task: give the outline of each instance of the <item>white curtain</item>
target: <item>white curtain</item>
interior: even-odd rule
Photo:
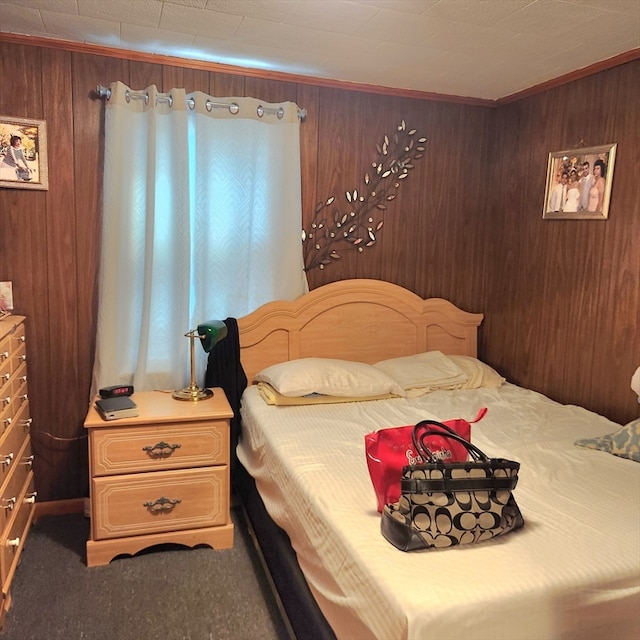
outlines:
[[[159,94],[155,85],[136,93],[120,82],[111,84],[111,94],[106,106],[103,226],[97,340],[92,391],[112,384],[133,384],[136,390],[183,388],[189,381],[189,339],[183,335],[203,321],[242,316],[273,299],[293,300],[308,290],[303,268],[298,107],[294,103],[270,104],[251,98],[214,98],[199,92],[187,95],[182,88]],[[203,376],[206,356],[197,342],[198,371]]]

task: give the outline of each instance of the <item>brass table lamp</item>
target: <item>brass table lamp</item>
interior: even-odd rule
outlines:
[[[196,329],[190,331],[184,335],[190,339],[190,359],[191,377],[189,386],[173,392],[172,397],[178,400],[197,401],[207,399],[213,397],[213,391],[198,387],[195,380],[195,339],[199,338],[205,352],[209,353],[215,345],[221,340],[226,337],[228,332],[226,324],[221,321],[213,320],[198,325]]]

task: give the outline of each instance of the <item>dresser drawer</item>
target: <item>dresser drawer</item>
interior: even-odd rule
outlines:
[[[4,594],[8,593],[10,583],[18,563],[19,557],[25,543],[27,532],[32,520],[35,506],[33,497],[34,491],[34,481],[33,472],[29,472],[25,481],[19,493],[15,508],[11,511],[11,516],[0,537],[0,576],[2,583],[2,590]]]
[[[25,327],[23,323],[19,323],[13,332],[10,336],[12,348],[13,352],[17,354],[26,354],[26,350],[24,348],[26,344],[26,340]],[[25,358],[21,358],[22,361],[26,361],[26,355]]]
[[[161,471],[141,474],[92,478],[92,538],[96,540],[215,526],[227,524],[229,511],[228,466],[222,466],[178,471]]]
[[[26,379],[26,367],[22,367],[19,371],[12,374],[8,383],[4,385],[0,399],[0,433],[8,426],[7,422],[7,418],[11,418],[17,414],[24,405],[28,404],[28,395]]]
[[[12,342],[13,350],[11,354],[12,366],[12,371],[15,372],[23,365],[25,364],[27,359],[26,350],[26,345],[23,340],[16,342],[14,339]]]
[[[2,486],[0,490],[0,529],[2,529],[7,523],[18,504],[19,496],[24,484],[32,469],[31,446],[30,438],[27,438],[20,447],[15,449],[13,457],[7,459],[11,461],[2,465],[3,472],[2,481]]]
[[[28,401],[27,376],[27,368],[25,364],[21,364],[16,367],[12,375],[13,385],[13,394],[14,396],[13,401],[19,405]]]
[[[91,431],[90,440],[92,475],[97,476],[210,466],[219,464],[226,465],[229,460],[229,432],[228,423],[224,421],[210,421],[188,423],[147,426],[102,428]]]
[[[3,431],[0,436],[0,485],[4,485],[5,481],[11,474],[13,470],[23,457],[20,452],[29,438],[29,432],[25,425],[28,414],[28,406],[23,406],[11,420],[10,424]]]
[[[11,352],[12,348],[11,335],[6,335],[0,339],[0,375],[4,375],[7,371],[12,372],[12,363]]]
[[[3,357],[5,353],[8,354],[6,347],[3,351],[3,347],[4,346],[0,345],[0,396],[5,393],[5,388],[11,378],[12,374],[12,360],[8,357]],[[5,343],[7,343],[9,339],[5,339]]]
[[[0,396],[0,417],[2,420],[0,423],[0,427],[4,428],[6,424],[4,421],[8,418],[12,418],[15,412],[15,404],[14,400],[16,395],[19,384],[17,379],[12,375],[8,382],[3,386],[1,395]]]

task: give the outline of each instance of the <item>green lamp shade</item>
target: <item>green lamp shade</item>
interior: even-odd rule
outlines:
[[[228,331],[227,326],[223,321],[215,320],[211,320],[197,326],[197,334],[201,341],[202,346],[205,352],[209,353],[218,342],[227,336]]]

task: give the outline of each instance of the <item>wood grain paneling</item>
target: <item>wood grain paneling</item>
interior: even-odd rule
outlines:
[[[309,112],[301,128],[303,225],[310,223],[316,204],[333,195],[344,209],[346,189],[363,188],[363,176],[375,159],[375,146],[386,133],[392,135],[401,119],[428,138],[426,156],[418,162],[386,213],[376,246],[362,252],[339,249],[343,259],[309,273],[310,287],[351,277],[371,277],[392,281],[425,296],[447,297],[467,310],[486,314],[480,334],[480,355],[510,379],[543,392],[563,402],[581,404],[622,423],[637,415],[638,407],[628,386],[631,374],[640,361],[640,250],[640,200],[637,193],[640,140],[638,109],[640,62],[636,61],[494,108],[490,105],[426,100],[415,96],[390,95],[265,76],[214,71],[201,64],[174,64],[63,47],[46,48],[0,41],[0,73],[10,80],[11,91],[0,92],[0,114],[47,119],[49,138],[50,191],[0,189],[0,280],[13,280],[17,311],[28,316],[30,355],[30,390],[39,500],[68,499],[87,495],[86,443],[82,426],[88,403],[95,341],[101,218],[104,103],[93,95],[94,86],[120,80],[137,90],[155,83],[162,92],[178,86],[219,96],[253,96],[269,102],[292,100]],[[551,150],[618,142],[618,152],[609,221],[542,220],[547,155]]]
[[[622,423],[638,415],[638,407],[629,386],[631,375],[640,362],[640,250],[640,205],[637,174],[640,144],[640,111],[634,106],[640,102],[640,63],[636,61],[497,109],[495,160],[491,171],[494,185],[506,178],[506,188],[493,191],[491,209],[496,212],[496,241],[492,253],[493,273],[485,310],[481,353],[513,381],[540,391],[561,402],[579,404]],[[547,155],[550,151],[618,142],[609,220],[542,220]]]
[[[68,438],[68,427],[77,420],[76,401],[77,393],[70,393],[68,389],[78,389],[79,377],[78,341],[76,232],[74,198],[74,171],[76,146],[73,142],[72,83],[71,53],[59,50],[47,52],[42,61],[43,115],[48,124],[49,182],[55,186],[46,195],[46,217],[43,225],[47,246],[46,262],[47,282],[47,306],[46,323],[38,322],[35,329],[45,340],[50,375],[46,375],[46,404],[40,406],[37,423],[45,428],[34,432],[35,475],[54,474],[62,498],[74,497],[72,488],[60,475],[60,470],[77,468],[74,457],[77,440],[58,440],[52,443],[56,433],[64,432],[63,438]]]
[[[317,200],[316,181],[316,165],[319,134],[319,123],[317,115],[319,108],[319,88],[301,84],[297,89],[296,102],[301,109],[306,109],[307,114],[300,128],[301,162],[301,175],[304,176],[301,187],[302,211],[313,212]]]
[[[174,88],[180,88],[189,87],[191,91],[200,91],[207,94],[210,94],[210,74],[204,70],[200,70],[171,67],[163,67],[162,73],[163,77],[162,84],[162,91],[167,92]]]

